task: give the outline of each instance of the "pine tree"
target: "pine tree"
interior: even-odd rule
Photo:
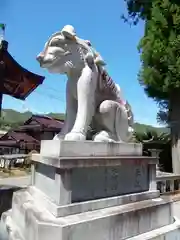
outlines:
[[[139,74],[139,82],[143,87],[148,96],[152,98],[164,108],[162,112],[160,112],[160,116],[167,112],[169,117],[166,119],[171,129],[172,151],[173,167],[173,171],[180,174],[180,99],[180,1],[170,0],[154,0],[150,1],[140,0],[132,0],[127,2],[129,16],[137,23],[138,19],[140,18],[145,20],[145,29],[144,36],[140,41],[139,48],[141,56],[142,65]]]

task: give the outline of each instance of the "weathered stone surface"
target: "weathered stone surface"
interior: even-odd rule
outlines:
[[[59,157],[45,156],[38,154],[33,154],[32,159],[34,163],[38,162],[49,166],[53,166],[57,168],[64,169],[80,168],[99,167],[119,166],[126,163],[133,164],[135,163],[140,164],[138,163],[145,164],[156,164],[157,160],[155,157],[139,156],[113,156],[115,157],[109,156],[105,156],[81,157]]]
[[[156,189],[156,171],[155,167],[156,159],[138,156],[134,157],[122,157],[120,156],[112,159],[96,157],[93,161],[92,157],[79,159],[73,158],[71,160],[58,158],[58,160],[63,162],[58,168],[58,164],[50,165],[42,163],[50,159],[42,157],[43,161],[37,162],[35,163],[35,167],[32,173],[34,186],[45,194],[58,205],[63,205],[81,201],[86,201],[125,194],[142,192]],[[105,165],[109,160],[112,165]],[[71,164],[67,164],[69,160]],[[126,184],[123,184],[125,180]],[[94,164],[95,161],[97,165]]]
[[[179,240],[180,238],[180,224],[178,219],[176,219],[175,222],[170,224],[163,227],[157,228],[151,231],[131,237],[125,239],[134,240]],[[0,232],[0,238],[2,240],[35,240],[34,236],[29,236],[29,238],[25,238],[20,234],[20,230],[12,220],[11,215],[11,211],[7,211],[9,212],[4,213],[0,225],[0,230],[4,230]],[[50,232],[52,235],[52,231],[47,233],[49,226],[46,224],[45,228],[41,227],[41,232],[39,232],[39,236],[36,240],[42,240],[40,239],[47,240],[52,239],[52,236],[50,239]],[[51,222],[49,225],[52,225],[53,233],[56,233],[55,237],[58,237],[56,238],[55,239],[53,234],[53,240],[64,240],[63,236],[62,231],[59,231],[57,225]],[[112,234],[109,236],[112,238],[103,238],[103,239],[111,240],[115,240],[117,239],[112,237],[116,236]],[[11,232],[7,233],[7,231],[5,227],[7,225],[7,221],[10,228]],[[69,233],[70,238],[67,240],[76,240],[76,238],[73,238],[73,234]],[[84,239],[82,240],[89,240],[89,236],[86,235],[88,234],[84,234]],[[92,235],[93,239],[95,239],[95,234]],[[37,222],[37,226],[40,225],[40,222]],[[68,236],[68,232],[65,236],[66,237]],[[11,222],[10,220],[6,218],[10,218]],[[119,238],[118,240],[119,240],[123,238]]]
[[[69,215],[82,213],[85,212],[92,211],[109,207],[112,207],[130,203],[146,200],[156,198],[160,196],[160,192],[156,190],[133,194],[129,194],[121,196],[113,197],[109,198],[105,198],[94,200],[82,202],[79,202],[61,206],[62,205],[58,205],[51,201],[51,200],[48,196],[44,194],[35,187],[31,187],[27,188],[27,190],[34,199],[34,201],[40,202],[42,206],[46,209],[56,217],[61,217]]]
[[[72,192],[71,196],[72,202],[77,202],[96,199],[100,198],[111,197],[125,194],[130,193],[141,192],[149,190],[148,166],[147,164],[132,164],[132,166],[129,164],[123,164],[122,166],[106,167],[98,167],[73,169],[71,177],[71,186]],[[126,184],[123,184],[124,179],[126,179]],[[83,182],[83,186],[81,185]]]
[[[159,228],[149,232],[135,236],[135,237],[128,238],[128,240],[180,240],[180,225],[179,221],[175,221],[174,223],[164,227]]]
[[[105,208],[100,210],[85,212],[80,214],[76,214],[64,217],[56,218],[45,210],[38,202],[34,202],[32,196],[23,190],[23,191],[15,193],[15,198],[13,202],[12,214],[12,218],[18,229],[20,229],[25,240],[31,240],[35,239],[40,240],[50,240],[53,235],[53,240],[90,240],[94,239],[115,240],[125,239],[126,238],[135,236],[167,225],[172,224],[171,202],[167,199],[157,198],[113,207]]]
[[[146,233],[146,232],[172,224],[173,220],[171,209],[171,200],[159,198],[159,193],[156,189],[156,158],[143,157],[138,154],[128,156],[125,152],[122,156],[122,150],[118,150],[117,146],[123,146],[120,144],[116,145],[115,150],[111,151],[111,156],[106,153],[108,148],[106,143],[100,143],[106,151],[99,151],[98,147],[90,144],[88,142],[87,156],[83,155],[72,157],[71,149],[68,155],[66,143],[55,140],[57,141],[49,141],[55,143],[54,150],[51,151],[51,155],[46,154],[45,150],[41,150],[42,154],[33,156],[32,174],[32,185],[26,189],[16,192],[13,197],[12,206],[12,211],[2,214],[2,223],[8,230],[9,240],[47,240],[51,239],[56,240],[90,240],[94,239],[113,240],[125,239]],[[77,142],[76,154],[80,150],[80,146]],[[75,142],[69,142],[69,147],[75,146]],[[60,148],[65,145],[65,150]],[[89,146],[91,145],[92,147],[91,152]],[[66,156],[63,156],[63,150]]]
[[[57,157],[87,157],[100,156],[104,157],[111,156],[121,156],[125,155],[130,156],[141,156],[142,154],[142,144],[136,143],[113,143],[103,142],[83,141],[79,141],[47,140],[43,140],[41,143],[41,149],[40,154],[44,156]]]

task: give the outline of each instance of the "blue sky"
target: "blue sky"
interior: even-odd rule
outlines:
[[[25,102],[14,99],[8,96],[4,96],[3,103],[3,108],[11,108],[20,111],[30,110],[37,113],[56,112],[64,112],[65,108],[65,92],[66,76],[52,75],[41,69],[36,61],[36,56],[42,49],[46,40],[51,34],[60,29],[66,24],[70,24],[74,26],[78,35],[85,39],[89,39],[97,50],[99,51],[107,63],[107,68],[112,78],[119,84],[122,89],[124,97],[129,101],[132,106],[136,121],[147,124],[157,125],[156,118],[157,108],[155,103],[145,95],[143,90],[137,80],[137,76],[140,66],[139,54],[137,50],[137,45],[140,39],[143,35],[143,25],[142,23],[135,27],[131,27],[121,20],[121,14],[126,12],[126,8],[123,0],[106,0],[108,1],[96,0],[87,1],[81,0],[76,1],[54,0],[49,1],[41,0],[1,0],[0,5],[0,22],[7,23],[6,38],[9,42],[9,50],[13,57],[24,67],[31,71],[45,76],[46,78],[43,85],[39,87],[36,91],[29,96]]]

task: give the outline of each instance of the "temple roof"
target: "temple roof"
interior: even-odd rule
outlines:
[[[7,50],[8,42],[4,41],[2,41],[2,43],[0,47],[0,92],[22,100],[26,99],[29,94],[36,88],[41,84],[42,84],[45,77],[35,74],[31,72],[24,68],[16,62],[16,61]]]

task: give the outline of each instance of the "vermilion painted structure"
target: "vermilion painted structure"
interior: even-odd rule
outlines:
[[[21,100],[25,100],[33,90],[43,83],[44,77],[33,73],[24,68],[16,62],[14,58],[12,57],[8,51],[8,42],[4,40],[0,43],[0,110],[1,112],[2,102],[2,98],[3,94],[6,94]]]

